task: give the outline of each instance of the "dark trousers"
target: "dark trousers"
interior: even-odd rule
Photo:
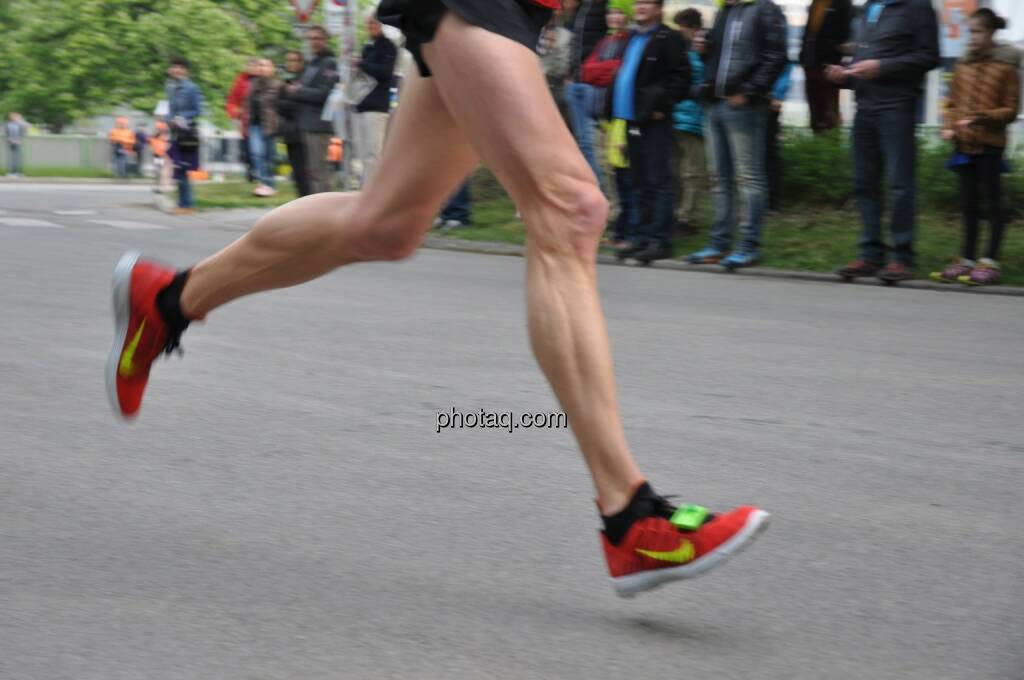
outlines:
[[[634,240],[639,222],[639,207],[636,199],[630,168],[615,168],[614,172],[619,206],[619,214],[614,224],[612,237],[614,241],[621,241]]]
[[[770,108],[767,113],[765,138],[766,144],[765,167],[767,177],[768,203],[770,210],[778,210],[781,196],[783,167],[780,151],[779,135],[781,131],[780,120],[781,112]]]
[[[463,224],[471,224],[471,197],[470,188],[471,180],[467,180],[449,200],[443,208],[440,214],[441,219],[445,221],[457,221]]]
[[[887,176],[891,205],[892,260],[913,266],[916,223],[916,122],[913,108],[895,110],[873,111],[859,111],[855,118],[853,130],[854,190],[863,226],[860,245],[862,259],[877,264],[885,263],[887,250],[882,231],[883,194],[882,189],[883,176]]]
[[[673,128],[670,120],[660,120],[637,125],[630,124],[627,137],[630,167],[635,199],[639,206],[640,212],[637,242],[642,245],[669,245],[674,224],[674,192],[672,166]]]
[[[962,166],[959,170],[961,185],[964,228],[964,236],[963,257],[972,260],[976,259],[978,249],[981,193],[984,193],[991,231],[986,257],[998,260],[1004,233],[1004,217],[1002,204],[1001,181],[1003,158],[1001,154],[988,153],[971,157],[974,163]]]
[[[305,150],[301,141],[287,141],[286,145],[289,163],[292,169],[292,177],[295,184],[297,193],[300,197],[309,195],[310,193],[306,164]]]
[[[812,130],[816,133],[838,128],[842,122],[839,105],[839,88],[826,79],[823,68],[805,68],[805,76],[806,94],[810,112]]]

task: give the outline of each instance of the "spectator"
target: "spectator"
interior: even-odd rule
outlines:
[[[581,81],[594,88],[596,98],[602,102],[602,117],[607,107],[607,92],[614,82],[631,36],[627,27],[632,17],[633,0],[611,0],[608,5],[606,20],[610,33],[599,42],[581,67]],[[607,129],[608,162],[614,173],[619,206],[619,214],[613,225],[610,245],[617,250],[627,249],[636,241],[639,222],[639,210],[631,176],[627,149],[627,121],[613,118]]]
[[[857,30],[853,63],[849,68],[831,64],[826,71],[827,78],[841,86],[855,89],[857,104],[853,133],[854,189],[863,225],[858,258],[837,272],[845,279],[876,276],[888,283],[913,278],[915,228],[916,224],[916,109],[926,74],[939,63],[937,18],[930,0],[905,0],[901,2],[868,0]],[[887,249],[882,232],[882,175],[888,175],[893,245],[886,265]]]
[[[766,170],[768,198],[769,211],[777,211],[780,205],[784,170],[780,151],[781,119],[784,103],[787,98],[791,83],[792,63],[787,62],[782,73],[773,86],[767,115],[766,132],[765,136],[766,146],[765,164]]]
[[[628,154],[633,187],[641,212],[637,234],[628,246],[618,251],[619,257],[630,257],[645,263],[672,256],[671,238],[674,227],[674,195],[672,165],[673,127],[673,110],[676,103],[684,98],[690,87],[690,73],[686,43],[681,34],[662,24],[663,0],[638,0],[633,8],[637,27],[630,38],[612,88],[611,105],[613,118],[628,121]]]
[[[439,216],[434,225],[444,231],[449,231],[463,228],[472,224],[472,200],[471,191],[472,175],[461,186],[458,190],[448,201],[444,206]]]
[[[565,94],[566,83],[570,74],[570,69],[572,38],[572,33],[560,25],[561,13],[557,11],[552,15],[552,20],[542,36],[538,50],[543,70],[548,82],[549,89],[567,125],[571,127],[571,121]]]
[[[173,165],[168,158],[170,143],[169,127],[164,121],[158,121],[155,125],[154,133],[149,138],[149,144],[153,152],[155,173],[155,184],[154,191],[158,194],[166,194],[170,192],[173,169]]]
[[[366,24],[369,40],[364,46],[361,57],[354,60],[353,67],[376,80],[376,87],[356,106],[358,131],[357,142],[362,169],[361,185],[365,185],[375,168],[384,144],[391,103],[391,91],[398,52],[395,44],[384,35],[383,27],[374,10],[368,18]]]
[[[298,196],[305,196],[310,194],[307,172],[307,163],[301,134],[298,125],[298,102],[287,94],[288,86],[297,83],[305,67],[305,59],[299,50],[291,50],[285,54],[285,67],[286,73],[283,85],[278,91],[277,106],[279,117],[280,134],[286,146],[289,161],[292,171],[292,177]]]
[[[135,143],[133,147],[133,161],[131,169],[132,174],[141,179],[145,157],[145,152],[149,145],[149,137],[144,126],[141,122],[136,124],[134,132],[135,139]]]
[[[128,177],[131,160],[135,152],[136,139],[134,133],[130,127],[128,118],[118,117],[115,121],[115,126],[108,135],[108,140],[111,145],[111,150],[116,178],[124,179]]]
[[[282,84],[277,80],[275,67],[271,59],[263,58],[257,61],[255,76],[249,79],[250,88],[246,103],[248,114],[248,133],[249,151],[258,185],[253,190],[253,195],[259,197],[267,197],[275,195],[276,156],[275,139],[279,129],[279,117],[277,111],[277,104]]]
[[[595,149],[595,137],[596,119],[594,113],[594,97],[593,88],[581,81],[581,69],[583,61],[590,55],[597,44],[607,33],[606,16],[607,0],[581,0],[571,17],[570,28],[573,33],[570,56],[570,77],[565,89],[565,93],[572,131],[580,149],[598,179],[598,184],[602,184],[601,173]]]
[[[200,142],[197,121],[201,111],[201,96],[197,87],[189,78],[189,63],[183,58],[175,58],[171,63],[169,73],[171,80],[168,86],[169,116],[172,142],[169,152],[169,157],[174,167],[174,177],[178,184],[178,207],[174,213],[181,215],[194,214],[194,203],[189,173],[199,169],[199,150]]]
[[[27,129],[23,119],[19,113],[11,112],[5,125],[5,134],[8,146],[9,156],[9,176],[16,178],[23,177],[23,144]]]
[[[706,62],[706,79],[697,92],[706,104],[706,148],[710,156],[714,205],[714,220],[711,230],[709,246],[689,256],[690,263],[721,263],[731,269],[753,266],[759,261],[766,199],[765,140],[766,115],[772,88],[785,65],[787,57],[786,21],[782,12],[772,0],[725,0],[718,13],[710,36]],[[745,209],[740,227],[741,241],[735,251],[729,254],[736,230],[734,186],[738,188]]]
[[[852,0],[813,0],[808,9],[807,22],[803,36],[799,60],[804,70],[806,94],[810,112],[811,128],[816,133],[838,128],[842,122],[839,106],[839,88],[825,77],[825,67],[831,64],[839,64],[843,57],[843,49],[850,37],[850,28],[853,16]]]
[[[255,180],[254,165],[249,153],[248,134],[248,110],[246,106],[248,99],[251,79],[257,77],[259,66],[259,58],[253,57],[247,61],[244,71],[237,76],[227,97],[225,104],[225,111],[230,119],[234,121],[241,136],[240,151],[240,160],[246,167],[247,181],[251,183]]]
[[[697,234],[697,230],[693,223],[696,206],[707,185],[707,166],[703,135],[704,111],[700,102],[688,98],[676,105],[674,113],[674,143],[675,160],[674,165],[676,186],[680,188],[680,197],[677,215],[677,231],[685,235]],[[705,70],[702,53],[705,46],[702,16],[698,10],[691,8],[677,13],[674,20],[690,47],[688,53],[692,83],[703,83],[705,75]]]
[[[1001,175],[1004,170],[1003,156],[1007,142],[1007,127],[1016,120],[1020,106],[1020,77],[1016,66],[995,59],[993,35],[1008,24],[989,9],[980,9],[973,14],[969,24],[970,36],[968,52],[957,64],[948,99],[942,138],[954,141],[956,150],[951,166],[960,174],[963,207],[964,235],[962,257],[956,258],[944,271],[932,273],[932,278],[942,282],[960,282],[970,285],[992,285],[1000,281],[999,253],[1004,233],[1004,216],[1001,188]],[[979,237],[979,207],[981,190],[985,195],[991,232],[986,257],[976,261]]]
[[[313,26],[305,31],[312,59],[306,66],[301,77],[286,88],[287,95],[297,102],[297,119],[305,150],[310,193],[320,193],[329,191],[331,187],[331,173],[327,158],[328,147],[333,134],[333,126],[329,120],[323,120],[323,108],[338,79],[338,67],[335,59],[327,44],[328,38],[325,28],[319,26]]]

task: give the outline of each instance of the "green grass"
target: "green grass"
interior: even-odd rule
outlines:
[[[233,181],[220,183],[207,183],[196,185],[194,191],[196,206],[199,210],[212,209],[262,207],[277,207],[297,198],[294,189],[290,183],[278,182],[278,195],[268,198],[259,198],[251,195],[253,186],[244,182]]]
[[[31,166],[27,166],[24,173],[26,177],[49,178],[113,178],[114,176],[110,171],[91,168],[71,167]],[[0,173],[4,175],[8,174],[6,170],[2,170]]]
[[[832,208],[793,206],[769,218],[765,229],[763,266],[791,270],[831,272],[856,256],[860,224],[858,215],[854,211]],[[926,279],[931,271],[939,270],[959,251],[962,229],[958,216],[933,212],[920,215],[917,242],[917,275]],[[443,235],[449,238],[521,244],[526,241],[523,224],[515,216],[515,209],[507,198],[493,199],[473,205],[473,226]],[[1003,248],[1002,264],[1005,284],[1024,286],[1024,226],[1019,220],[1008,228]],[[675,246],[678,259],[706,245],[706,226],[699,235],[676,239]],[[710,221],[710,211],[705,207],[701,212],[700,224],[707,225]],[[982,231],[987,237],[987,223]]]

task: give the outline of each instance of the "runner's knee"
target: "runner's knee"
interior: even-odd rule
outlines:
[[[367,261],[397,261],[406,259],[416,252],[421,244],[423,236],[433,217],[433,210],[413,209],[381,218],[363,218],[360,231],[364,236],[357,248],[360,259]]]
[[[542,198],[532,221],[537,226],[530,230],[529,237],[533,243],[543,249],[556,253],[565,253],[586,261],[593,260],[609,216],[609,204],[607,199],[595,184],[574,179],[565,182],[562,188],[553,188],[544,192]]]

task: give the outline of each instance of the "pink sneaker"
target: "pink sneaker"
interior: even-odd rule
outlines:
[[[975,261],[959,258],[954,258],[947,267],[940,272],[933,272],[929,275],[931,279],[942,283],[955,283],[959,281],[961,276],[969,276],[975,266]]]
[[[977,265],[969,274],[961,276],[957,279],[962,283],[971,286],[984,286],[995,285],[999,283],[1001,279],[1001,273],[999,263],[989,258],[983,258],[978,261]]]

